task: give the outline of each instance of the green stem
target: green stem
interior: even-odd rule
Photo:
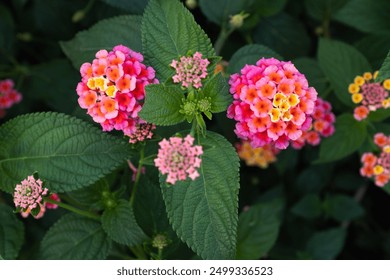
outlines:
[[[93,219],[97,221],[100,221],[100,216],[94,213],[91,213],[91,212],[79,209],[65,203],[50,199],[51,198],[45,197],[43,198],[45,202],[57,205],[62,208],[66,209],[74,213]]]
[[[132,206],[134,205],[135,197],[141,174],[143,165],[144,155],[145,145],[142,145],[142,147],[140,151],[140,157],[135,180],[132,190],[130,198],[130,205]]]
[[[90,0],[87,5],[84,9],[85,14],[86,14],[90,11],[94,4],[96,0]]]
[[[222,27],[217,39],[214,46],[216,54],[219,55],[226,41],[232,32],[234,30],[230,29],[227,29],[223,27]]]

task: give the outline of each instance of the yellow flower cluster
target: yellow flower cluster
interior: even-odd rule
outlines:
[[[244,141],[238,145],[238,154],[241,159],[245,161],[248,166],[257,166],[264,169],[268,167],[270,163],[276,162],[276,155],[279,151],[270,145],[266,145],[262,147],[257,148],[253,148],[248,141]]]

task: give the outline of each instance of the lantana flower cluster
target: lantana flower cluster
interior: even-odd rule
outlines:
[[[263,146],[264,147],[253,148],[248,141],[243,141],[236,145],[237,151],[240,158],[245,161],[246,165],[251,166],[257,166],[264,169],[268,167],[269,165],[277,160],[277,154],[281,151],[277,149],[272,145],[268,144]]]
[[[191,56],[182,56],[179,61],[173,59],[170,65],[175,69],[176,73],[172,78],[174,83],[181,83],[182,86],[187,88],[191,86],[195,88],[200,88],[202,85],[202,79],[206,78],[208,73],[207,72],[207,67],[210,63],[208,59],[203,59],[201,53],[195,51],[195,54]]]
[[[7,80],[0,80],[0,117],[2,117],[6,114],[5,110],[10,108],[11,107],[15,104],[19,103],[22,99],[22,97],[21,93],[14,88],[14,84],[13,80],[9,79],[5,79]]]
[[[378,187],[382,187],[388,183],[390,179],[390,136],[387,136],[382,133],[378,133],[374,135],[374,142],[381,152],[377,155],[373,153],[369,152],[363,154],[361,160],[363,164],[362,168],[360,170],[360,174],[365,177],[374,178],[375,183]]]
[[[155,165],[163,175],[167,174],[166,183],[174,184],[178,181],[185,181],[188,177],[194,180],[200,175],[198,169],[201,164],[201,156],[203,153],[203,148],[199,145],[194,145],[194,137],[188,134],[185,138],[177,137],[172,137],[167,140],[165,139],[159,142],[159,146],[160,146],[157,157],[154,161]]]
[[[313,146],[319,145],[321,141],[321,137],[326,138],[331,136],[335,131],[334,123],[336,118],[332,111],[332,107],[330,103],[318,97],[315,103],[315,107],[312,116],[313,121],[311,126],[309,130],[303,132],[301,137],[297,140],[292,142],[292,147],[296,149],[301,149],[306,143]]]
[[[262,58],[254,65],[247,65],[242,68],[240,73],[234,74],[229,78],[230,91],[234,99],[233,103],[229,106],[227,116],[237,121],[235,128],[235,132],[239,138],[249,141],[254,148],[259,147],[272,143],[279,149],[285,149],[289,146],[289,142],[297,140],[301,137],[303,132],[309,129],[312,121],[311,117],[317,97],[317,93],[314,88],[308,86],[308,82],[304,75],[299,72],[291,62],[280,61],[274,58]]]
[[[104,131],[121,130],[125,135],[130,136],[137,131],[137,125],[145,123],[138,115],[142,107],[145,95],[144,87],[149,84],[159,82],[156,78],[154,69],[143,64],[143,55],[122,45],[114,46],[113,51],[101,50],[96,53],[96,57],[92,63],[86,63],[82,64],[80,71],[82,78],[76,89],[79,96],[78,103],[82,108],[87,109],[87,113],[92,116],[94,121],[101,124]]]
[[[369,72],[365,72],[362,76],[357,76],[354,78],[354,82],[349,85],[348,90],[351,95],[352,101],[356,104],[361,104],[354,109],[354,118],[359,121],[360,121],[368,117],[370,111],[375,111],[380,108],[390,108],[390,101],[389,94],[388,90],[390,90],[390,79],[385,80],[382,84],[374,81],[378,73],[377,71],[373,74]]]

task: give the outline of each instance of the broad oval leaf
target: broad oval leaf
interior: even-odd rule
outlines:
[[[208,80],[204,87],[203,92],[204,96],[211,98],[211,113],[217,113],[225,111],[230,104],[231,104],[233,100],[232,96],[229,92],[228,84],[225,78],[219,73]]]
[[[99,222],[85,217],[77,216],[74,214],[67,214],[55,223],[48,231],[44,237],[41,244],[41,254],[43,259],[66,260],[81,260],[104,259],[107,257],[112,244],[111,240],[108,238]]]
[[[142,23],[142,39],[143,49],[147,63],[153,66],[157,73],[156,74],[159,80],[165,80],[173,76],[174,70],[170,65],[173,59],[178,59],[178,57],[186,55],[188,51],[196,52],[197,51],[203,54],[203,57],[214,57],[215,53],[209,38],[195,21],[191,13],[177,0],[151,0],[148,5],[143,16]]]
[[[335,228],[327,230],[318,232],[311,237],[308,241],[306,248],[307,251],[313,259],[328,260],[336,258],[343,248],[346,236],[346,230],[339,228]]]
[[[18,220],[13,212],[12,208],[4,204],[0,204],[0,256],[4,259],[15,259],[18,255],[20,249],[21,249],[24,239],[24,227],[22,222]]]
[[[139,115],[142,119],[148,122],[153,123],[157,125],[173,125],[185,121],[185,116],[179,112],[181,108],[182,102],[184,95],[182,91],[179,87],[175,86],[166,86],[162,84],[151,85],[152,84],[145,87],[146,92],[145,97],[145,102]]]
[[[378,70],[381,66],[384,60],[388,54],[390,47],[390,30],[386,31],[378,32],[368,35],[362,38],[354,44],[359,51],[366,57],[373,67],[374,70]],[[390,69],[387,70],[390,72]],[[387,75],[390,77],[390,74]]]
[[[365,71],[372,71],[370,64],[364,56],[355,48],[345,43],[326,39],[320,39],[318,53],[318,58],[319,64],[328,80],[330,81],[331,85],[335,92],[337,98],[345,104],[351,107],[355,106],[351,99],[351,96],[348,90],[349,83],[353,83],[354,78],[358,75],[362,75]]]
[[[208,131],[206,137],[201,139],[201,143],[204,149],[201,167],[199,171],[200,175],[196,180],[177,181],[174,186],[168,186],[165,182],[164,176],[160,176],[161,186],[168,216],[173,228],[181,239],[185,242],[200,256],[204,259],[233,259],[236,253],[237,213],[238,206],[239,174],[239,159],[233,147],[228,141],[218,134]]]
[[[266,46],[258,44],[251,44],[243,47],[236,51],[231,58],[229,62],[228,71],[230,73],[239,73],[242,68],[247,64],[256,64],[257,61],[263,57],[268,58],[276,58],[282,60],[283,58],[278,54],[274,51]]]
[[[306,219],[312,219],[317,218],[321,215],[322,211],[322,203],[319,196],[316,194],[309,194],[301,198],[291,209],[291,212],[298,216],[302,217]]]
[[[320,147],[319,158],[316,162],[321,163],[333,161],[344,158],[359,149],[359,148],[363,143],[365,139],[367,134],[366,123],[355,120],[352,114],[344,114],[336,118],[335,129],[335,133],[330,137],[323,140]]]
[[[132,14],[142,14],[147,4],[148,0],[102,0],[100,1],[104,2],[109,5],[126,11]]]
[[[99,21],[99,22],[86,31],[82,31],[76,34],[74,38],[68,41],[61,41],[60,44],[62,49],[66,55],[72,62],[73,66],[77,69],[85,62],[91,62],[95,57],[96,52],[102,49],[110,49],[117,45],[121,44],[126,46],[137,52],[141,52],[142,48],[141,37],[141,16],[129,15],[124,15]]]
[[[325,209],[327,214],[336,220],[340,222],[352,220],[358,218],[364,214],[364,210],[356,200],[349,196],[345,195],[335,195],[327,197],[324,203],[326,205]]]
[[[262,257],[272,248],[276,241],[278,236],[281,223],[281,213],[283,206],[283,201],[280,199],[276,199],[267,203],[261,203],[251,206],[248,211],[242,213],[239,218],[238,228],[237,249],[236,259],[258,259]]]
[[[305,6],[310,16],[320,21],[322,21],[326,18],[330,18],[332,14],[333,14],[342,8],[349,0],[315,0],[317,1],[309,0],[305,0]]]
[[[131,246],[135,246],[141,244],[147,237],[137,223],[134,215],[133,210],[129,202],[124,200],[119,200],[116,206],[105,210],[101,218],[102,220],[102,225],[107,234],[115,241],[121,244]]]
[[[36,171],[46,183],[46,187],[55,192],[64,192],[79,189],[94,183],[120,165],[130,156],[131,148],[123,141],[104,133],[99,129],[78,119],[62,114],[49,112],[23,115],[11,120],[0,127],[0,188],[7,192],[12,192],[16,184]]]

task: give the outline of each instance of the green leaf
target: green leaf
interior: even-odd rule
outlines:
[[[107,180],[103,178],[91,185],[75,191],[67,192],[68,196],[79,204],[84,205],[82,206],[87,207],[90,209],[98,210],[102,210],[104,207],[102,199],[104,193],[109,193],[109,186]]]
[[[272,49],[287,59],[307,55],[310,49],[310,39],[305,27],[304,26],[301,21],[285,13],[280,13],[280,14],[267,18],[265,18],[259,23],[254,31],[253,37],[255,42],[261,44],[268,46],[272,46]]]
[[[239,73],[242,68],[247,64],[251,65],[255,65],[258,60],[262,58],[276,58],[282,60],[283,58],[278,54],[274,51],[266,46],[258,44],[251,44],[243,47],[236,51],[231,58],[229,63],[228,70],[229,73]]]
[[[330,19],[331,15],[333,14],[343,7],[349,0],[314,0],[316,1],[310,0],[305,0],[305,6],[310,16],[320,21],[322,21],[325,19]]]
[[[229,87],[228,83],[224,77],[219,73],[213,76],[205,85],[203,89],[203,93],[205,97],[211,97],[211,113],[217,113],[221,112],[226,111],[227,107],[231,104],[233,99],[231,94],[229,92]]]
[[[111,6],[124,10],[133,14],[142,14],[147,4],[148,0],[100,0],[103,2]]]
[[[110,49],[117,45],[122,44],[130,48],[135,51],[139,52],[142,50],[140,25],[141,21],[141,16],[125,15],[99,21],[99,22],[86,31],[82,31],[76,34],[76,35],[72,40],[66,41],[61,41],[60,44],[62,49],[66,55],[72,62],[73,66],[77,69],[85,62],[91,62],[95,57],[96,52],[102,49]]]
[[[174,125],[184,121],[186,117],[178,111],[181,109],[182,102],[184,95],[180,88],[177,86],[166,86],[162,84],[151,84],[145,87],[146,94],[145,95],[145,102],[143,106],[141,111],[139,112],[139,116],[146,121],[158,125]]]
[[[55,223],[48,231],[44,237],[41,244],[42,259],[65,260],[80,260],[105,259],[107,256],[111,247],[112,243],[105,233],[100,223],[94,220],[72,214],[67,214]]]
[[[255,1],[253,0],[242,0],[238,1],[234,0],[215,0],[211,1],[207,0],[200,0],[199,5],[204,15],[211,21],[223,27],[229,20],[230,16],[240,13],[242,11],[250,12],[251,7]]]
[[[345,43],[326,39],[320,39],[318,53],[318,58],[319,64],[332,86],[338,99],[350,107],[355,106],[351,99],[351,96],[348,90],[349,83],[353,83],[354,78],[358,75],[362,75],[366,71],[370,72],[372,70],[370,65],[366,58],[355,48]]]
[[[330,137],[323,140],[320,147],[319,158],[317,161],[317,163],[329,162],[341,159],[351,154],[357,150],[363,143],[365,139],[367,134],[366,123],[356,121],[352,114],[344,114],[337,117],[335,125],[335,133]]]
[[[376,80],[379,82],[381,82],[385,80],[390,78],[390,50],[382,65],[380,69]]]
[[[283,207],[283,203],[281,199],[277,199],[266,203],[259,203],[250,207],[248,211],[241,213],[238,226],[237,249],[236,259],[258,259],[264,256],[274,245],[278,236],[281,223],[281,211]]]
[[[390,30],[390,23],[388,15],[390,10],[390,2],[387,0],[376,0],[374,6],[371,0],[349,0],[347,4],[334,15],[334,19],[359,30],[365,32],[375,32],[383,30]]]
[[[11,193],[18,182],[37,171],[39,175],[46,183],[46,187],[53,192],[64,192],[79,189],[92,184],[113,170],[121,164],[130,156],[131,148],[125,141],[121,141],[116,138],[104,133],[99,129],[78,119],[62,114],[50,113],[36,113],[19,116],[0,126],[0,188],[5,191]]]
[[[296,188],[300,194],[304,195],[310,193],[319,193],[329,182],[331,180],[332,170],[329,166],[325,165],[313,165],[304,169],[299,175],[296,180]]]
[[[310,58],[306,57],[302,57],[302,58],[295,59],[292,61],[296,67],[300,72],[304,74],[308,81],[310,86],[314,87],[321,97],[325,97],[326,92],[328,85],[328,81],[320,67],[317,61],[317,60]]]
[[[208,131],[206,137],[201,139],[204,152],[202,156],[202,163],[199,171],[200,175],[196,180],[177,181],[175,185],[170,186],[165,183],[165,176],[160,177],[162,191],[169,219],[174,229],[180,238],[184,241],[200,256],[204,259],[230,259],[234,258],[236,249],[237,218],[239,179],[239,160],[235,150],[229,142],[221,136],[213,132]]]
[[[390,31],[383,31],[381,32],[376,32],[375,34],[371,34],[367,36],[362,38],[355,43],[356,48],[366,57],[373,67],[373,69],[378,70],[382,64],[384,59],[389,52],[390,44]]]
[[[188,51],[196,52],[197,51],[203,54],[203,57],[211,57],[216,56],[210,40],[194,19],[191,13],[177,0],[151,0],[146,9],[142,21],[142,37],[143,49],[147,63],[153,66],[156,71],[156,76],[161,80],[165,80],[173,76],[174,70],[170,65],[173,59],[178,59],[178,57],[186,55]]]
[[[13,212],[12,208],[4,204],[0,204],[0,255],[4,259],[12,260],[16,258],[22,246],[24,239],[24,227],[22,222],[18,220]]]
[[[258,14],[262,16],[267,17],[275,15],[282,11],[285,6],[287,2],[287,0],[256,0],[255,3],[256,14]],[[247,12],[252,12],[251,10]]]
[[[387,109],[381,108],[374,111],[370,111],[369,115],[368,116],[368,120],[370,121],[377,122],[381,122],[390,117],[390,109],[386,108]]]
[[[360,206],[358,202],[351,197],[344,195],[334,195],[330,196],[324,201],[326,212],[329,216],[340,222],[352,220],[358,218],[364,214],[364,209]]]
[[[298,216],[302,217],[306,219],[312,219],[317,218],[321,215],[322,211],[322,204],[319,196],[315,194],[310,194],[305,196],[301,199],[291,208],[291,212]]]
[[[133,210],[129,202],[123,200],[119,200],[116,206],[105,210],[101,218],[102,220],[102,225],[108,236],[118,243],[129,246],[135,246],[141,244],[147,237],[137,223],[134,216]]]
[[[335,228],[319,232],[313,235],[309,240],[306,247],[308,252],[314,260],[315,259],[324,260],[328,260],[336,258],[343,248],[346,236],[346,229]]]

